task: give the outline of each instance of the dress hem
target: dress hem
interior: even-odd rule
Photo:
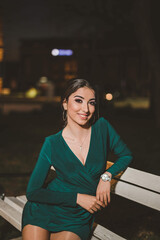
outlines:
[[[89,237],[91,233],[91,229],[90,231],[87,226],[83,226],[87,228],[86,230],[87,230],[86,234],[87,236],[82,235],[84,236],[81,235],[84,234],[84,230],[83,232],[82,229],[83,227],[78,228],[80,229],[74,228],[76,229],[71,229],[67,227],[64,227],[62,231],[62,229],[56,230],[54,231],[45,226],[43,226],[39,224],[35,224],[30,222],[31,223],[28,223],[24,224],[22,228],[21,227],[21,232],[22,232],[25,226],[30,225],[39,227],[44,229],[45,230],[49,231],[51,233],[56,233],[64,231],[67,231],[72,232],[79,236],[81,240],[88,240]]]

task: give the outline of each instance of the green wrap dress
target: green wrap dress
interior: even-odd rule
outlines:
[[[62,135],[63,129],[56,134],[46,137],[42,147],[36,164],[29,181],[26,194],[28,200],[24,208],[22,218],[22,228],[28,224],[35,225],[45,229],[51,232],[70,231],[76,233],[83,240],[87,240],[91,232],[95,216],[80,206],[76,203],[77,193],[87,194],[95,196],[96,194],[96,190],[101,174],[105,172],[108,153],[113,150],[117,157],[116,161],[107,171],[111,173],[113,177],[128,166],[132,159],[132,155],[130,151],[117,133],[108,121],[101,116],[91,127],[91,134],[89,150],[86,160],[85,165],[78,159],[67,144]],[[55,168],[57,176],[44,188],[44,182],[51,166]]]

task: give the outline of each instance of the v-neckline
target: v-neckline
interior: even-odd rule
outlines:
[[[67,143],[62,135],[63,130],[64,128],[60,131],[61,137],[63,141],[69,150],[72,154],[80,163],[83,167],[86,167],[86,164],[88,159],[92,144],[92,140],[93,130],[93,125],[91,125],[91,133],[89,147],[87,155],[85,160],[85,164],[82,163],[82,162],[71,149]]]

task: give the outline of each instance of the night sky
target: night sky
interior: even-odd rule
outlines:
[[[82,1],[74,0],[33,0],[35,1],[27,0],[16,0],[12,1],[8,0],[1,0],[0,6],[2,10],[3,27],[5,55],[5,60],[18,60],[19,56],[19,48],[21,39],[43,39],[57,37],[68,37],[72,38],[76,37],[83,38],[87,37],[92,39],[98,36],[106,36],[106,31],[108,36],[118,30],[120,35],[123,29],[125,32],[124,40],[128,38],[130,34],[134,35],[134,30],[131,19],[131,13],[132,1],[122,0],[121,1],[115,0],[112,1],[108,0],[80,0]],[[155,0],[151,2],[151,17],[153,33],[159,43],[160,37],[158,23],[159,25],[159,13],[160,1]]]
[[[51,1],[47,0],[33,0],[35,1],[22,0],[24,1],[18,0],[13,1],[5,0],[1,4],[2,8],[3,18],[4,46],[5,44],[5,60],[18,60],[18,49],[20,44],[20,40],[23,39],[35,38],[38,39],[43,38],[61,37],[84,36],[90,32],[94,31],[94,26],[92,27],[93,21],[91,21],[93,18],[85,9],[90,9],[90,0],[88,3],[84,3],[84,8],[83,6],[83,2],[75,1],[70,1],[58,0]],[[80,8],[83,11],[79,11]],[[86,23],[87,17],[88,19]],[[95,23],[96,19],[94,19]],[[85,24],[85,28],[83,27]]]

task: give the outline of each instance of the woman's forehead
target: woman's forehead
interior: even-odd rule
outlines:
[[[73,93],[72,92],[72,96],[81,95],[79,96],[86,97],[95,97],[95,93],[94,90],[87,87],[81,87],[83,88],[79,88],[78,90]]]

